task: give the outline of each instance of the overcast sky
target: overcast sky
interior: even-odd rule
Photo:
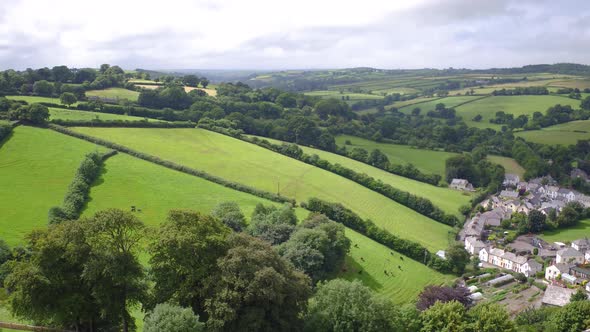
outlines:
[[[176,69],[262,69],[337,68],[367,66],[382,68],[480,68],[518,66],[527,64],[565,62],[590,63],[590,0],[382,0],[157,0],[0,0],[0,67],[20,69],[65,64],[72,67],[96,67],[102,63],[118,64],[125,68]]]

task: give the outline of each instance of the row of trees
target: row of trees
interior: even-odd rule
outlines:
[[[494,90],[491,95],[497,96],[501,96],[524,95],[548,95],[549,91],[546,87],[540,86],[531,86],[527,87],[517,87],[513,89],[508,89]]]

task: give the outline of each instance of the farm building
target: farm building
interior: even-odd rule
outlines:
[[[450,185],[450,188],[467,191],[474,191],[473,185],[469,183],[468,180],[464,179],[455,179],[457,178],[453,179]]]
[[[544,305],[557,306],[562,307],[569,303],[571,296],[577,291],[575,290],[552,285],[548,285],[542,300],[542,304]]]

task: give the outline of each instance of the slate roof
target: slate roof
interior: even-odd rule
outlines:
[[[569,247],[558,251],[557,254],[561,256],[562,257],[570,257],[583,256],[583,254],[574,248]]]
[[[552,285],[548,285],[542,300],[542,303],[545,304],[557,306],[563,306],[569,303],[571,296],[577,291],[573,289],[564,288],[557,286]]]

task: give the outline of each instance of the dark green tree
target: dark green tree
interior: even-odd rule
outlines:
[[[227,226],[233,230],[239,232],[246,228],[246,221],[245,217],[242,212],[237,203],[233,202],[222,202],[215,207],[211,213],[212,216],[220,220]]]
[[[204,331],[204,324],[200,322],[198,316],[194,314],[190,308],[185,308],[178,306],[165,303],[156,305],[154,309],[147,314],[144,320],[144,332],[195,332]]]
[[[65,92],[60,95],[60,102],[65,105],[69,106],[77,102],[77,100],[76,96],[72,93],[68,92]]]

